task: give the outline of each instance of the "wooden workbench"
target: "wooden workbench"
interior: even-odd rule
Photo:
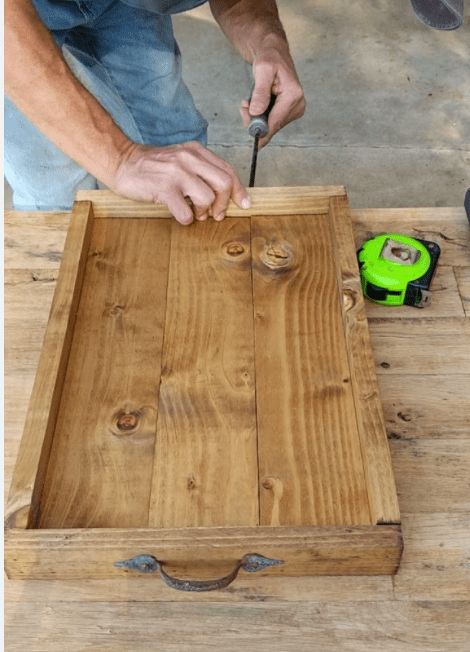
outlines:
[[[432,208],[428,209],[373,209],[353,211],[358,244],[370,234],[392,229],[436,241],[442,248],[440,265],[433,286],[433,304],[422,311],[411,308],[388,309],[368,303],[368,315],[399,496],[405,546],[401,568],[395,577],[238,578],[237,584],[224,591],[198,596],[173,591],[157,581],[119,579],[87,581],[11,581],[6,583],[6,650],[50,651],[97,650],[123,651],[160,650],[165,652],[197,650],[317,651],[400,652],[457,652],[469,649],[470,629],[470,230],[463,209]],[[69,219],[66,213],[8,213],[5,217],[5,331],[6,349],[5,446],[6,492],[18,448]]]

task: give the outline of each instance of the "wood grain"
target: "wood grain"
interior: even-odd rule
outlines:
[[[17,529],[7,531],[5,541],[5,563],[8,577],[17,579],[50,578],[78,579],[82,578],[139,577],[139,573],[133,573],[113,567],[115,561],[132,557],[137,554],[151,554],[164,561],[167,571],[183,578],[214,578],[226,574],[245,553],[255,552],[270,558],[281,559],[285,563],[258,572],[255,576],[352,575],[382,575],[396,572],[401,554],[402,540],[400,526],[375,526],[339,527],[304,527],[298,528],[280,527],[208,528],[146,529],[128,528],[123,529],[101,528],[97,529],[25,530]]]
[[[260,480],[260,523],[267,525],[355,524],[371,522],[353,399],[349,366],[334,262],[335,250],[326,215],[305,217],[293,215],[285,218],[258,217],[252,218],[253,286],[255,321],[257,409]]]
[[[172,223],[171,259],[169,271],[163,364],[149,521],[149,526],[166,527],[241,525],[258,525],[258,493],[255,390],[254,379],[253,323],[251,281],[250,223],[246,220],[232,219],[219,224],[211,220],[197,225],[197,232]]]
[[[434,321],[417,317],[416,319],[408,320],[389,318],[371,323],[370,333],[376,361],[376,370],[378,374],[417,374],[434,376],[439,375],[468,376],[470,372],[470,320],[463,318],[447,318]]]
[[[336,197],[330,199],[330,226],[333,240],[336,246],[336,272],[342,300],[342,313],[346,342],[346,353],[351,371],[351,381],[366,483],[369,499],[372,522],[379,523],[398,523],[400,519],[396,490],[378,387],[371,347],[364,302],[359,278],[352,226],[346,198]]]
[[[99,220],[94,223],[83,289],[50,459],[41,508],[40,527],[141,527],[147,524],[157,410],[169,250],[170,223],[165,221]]]
[[[422,600],[426,601],[459,600],[469,600],[470,592],[470,511],[457,513],[448,512],[402,513],[402,526],[406,544],[398,573],[393,577],[394,594],[397,600]],[[435,492],[429,495],[430,503],[434,505]],[[439,483],[440,490],[444,490],[443,484]]]
[[[261,577],[239,573],[235,583],[224,590],[197,594],[197,602],[227,603],[246,602],[290,602],[317,601],[358,602],[376,600],[393,600],[392,576],[334,576],[294,577],[265,575]],[[133,578],[131,582],[126,576],[112,579],[60,580],[6,580],[5,584],[9,602],[22,602],[26,599],[34,609],[46,602],[53,605],[57,602],[87,603],[105,602],[109,603],[124,602],[195,602],[195,594],[179,591],[175,591],[157,579],[143,576]],[[463,581],[456,585],[455,595],[461,595],[465,585]]]
[[[87,251],[93,216],[90,202],[83,202],[76,205],[74,216],[67,234],[65,249],[61,265],[60,279],[55,292],[32,393],[7,505],[6,518],[10,527],[26,527],[35,521],[52,443],[53,434],[60,403],[72,339],[76,313],[82,285]]]
[[[394,374],[388,375],[384,373],[379,376],[379,383],[388,437],[392,440],[413,440],[417,438],[430,438],[434,439],[454,437],[468,439],[470,435],[470,375],[449,375]],[[371,331],[375,327],[371,324]]]
[[[390,443],[393,454],[394,466],[396,470],[396,481],[401,508],[406,512],[418,513],[440,511],[469,513],[470,509],[470,437],[463,439],[446,439],[444,430],[439,439],[393,440]],[[440,487],[440,492],[436,492],[435,486]]]
[[[21,652],[25,649],[31,652],[62,652],[66,643],[68,650],[78,651],[90,649],[106,652],[147,652],[159,644],[167,652],[201,652],[214,649],[235,652],[246,650],[261,652],[309,652],[313,649],[323,652],[426,652],[467,652],[470,633],[470,602],[439,603],[387,601],[377,602],[341,603],[307,601],[300,604],[276,603],[240,604],[160,603],[156,605],[145,603],[58,603],[52,606],[23,603],[10,608],[6,642],[9,651]],[[77,622],[81,624],[79,634],[76,629]],[[16,642],[23,641],[23,647]]]
[[[467,267],[455,267],[454,270],[457,281],[459,291],[461,298],[463,308],[467,317],[470,317],[470,265]],[[470,263],[470,256],[469,261]]]
[[[254,215],[280,215],[289,214],[294,211],[298,214],[309,214],[324,213],[328,208],[328,200],[330,196],[345,195],[345,190],[343,186],[309,186],[301,187],[290,187],[266,188],[260,187],[249,189],[251,204],[251,209],[240,209],[235,203],[230,202],[226,212],[227,217],[250,217]],[[77,194],[78,199],[93,202],[95,218],[117,218],[124,217],[137,218],[141,217],[148,218],[168,218],[172,215],[164,204],[139,202],[126,199],[106,190],[80,190]]]
[[[70,213],[58,212],[29,212],[5,211],[4,216],[5,235],[4,246],[4,264],[5,268],[25,269],[29,270],[36,267],[43,269],[58,269],[62,255],[70,221]]]

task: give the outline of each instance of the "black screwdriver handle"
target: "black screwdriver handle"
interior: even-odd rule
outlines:
[[[251,119],[248,127],[248,131],[251,137],[255,137],[262,138],[267,135],[269,131],[268,122],[269,115],[276,101],[277,96],[271,93],[270,101],[268,106],[264,113],[255,116],[251,116]],[[250,103],[251,101],[251,95],[250,97]]]

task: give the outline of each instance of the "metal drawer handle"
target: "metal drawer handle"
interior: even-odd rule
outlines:
[[[241,560],[237,561],[232,571],[227,575],[221,578],[212,580],[184,580],[170,576],[163,568],[163,562],[158,560],[153,555],[142,554],[126,560],[114,562],[114,566],[118,568],[123,568],[129,570],[135,570],[141,573],[152,573],[158,570],[160,576],[167,585],[172,588],[177,590],[193,592],[199,592],[217,590],[227,587],[237,576],[240,569],[250,573],[256,572],[271,566],[279,565],[285,563],[281,560],[267,558],[261,555],[255,553],[253,554],[246,554]]]

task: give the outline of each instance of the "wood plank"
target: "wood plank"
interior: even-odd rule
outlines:
[[[467,376],[470,372],[470,320],[463,318],[450,318],[431,320],[417,318],[412,320],[394,319],[373,320],[370,324],[370,331],[377,373],[390,375],[397,374],[407,374]]]
[[[394,595],[399,600],[468,600],[470,595],[470,512],[450,513],[414,513],[402,514],[403,532],[406,543],[398,574],[393,577]]]
[[[449,266],[438,265],[431,286],[432,295],[430,304],[426,305],[426,308],[422,310],[411,306],[386,306],[375,303],[369,300],[365,300],[367,317],[370,321],[376,318],[383,319],[389,318],[412,319],[432,319],[446,317],[461,317],[465,316],[464,310],[453,268]]]
[[[336,269],[342,302],[342,310],[353,393],[365,474],[369,498],[372,521],[378,523],[396,523],[400,521],[400,516],[382,408],[378,388],[365,309],[354,246],[354,238],[347,200],[339,197],[330,199],[330,226],[336,246]]]
[[[308,577],[266,576],[259,578],[255,575],[240,574],[234,583],[224,590],[197,594],[197,602],[288,602],[317,601],[358,602],[374,600],[393,600],[392,576],[322,576]],[[21,602],[26,600],[33,610],[39,604],[43,605],[46,595],[48,605],[57,602],[195,602],[194,593],[173,590],[157,579],[145,577],[134,577],[131,582],[127,576],[123,578],[75,580],[5,580],[5,589],[8,602]]]
[[[61,278],[57,285],[52,305],[27,416],[7,505],[6,518],[10,527],[25,527],[35,519],[47,465],[71,344],[76,311],[79,301],[93,216],[90,202],[82,202],[77,204],[67,236],[61,267]]]
[[[283,560],[283,564],[267,568],[256,573],[257,578],[265,576],[342,575],[388,575],[396,572],[401,554],[402,542],[400,526],[392,525],[345,527],[286,527],[198,528],[156,529],[114,529],[8,530],[5,539],[5,566],[8,577],[14,579],[43,579],[59,577],[65,579],[128,577],[139,577],[138,573],[113,567],[115,561],[132,557],[137,554],[150,554],[165,562],[165,569],[171,574],[185,578],[214,578],[227,574],[244,554],[255,552],[270,558]],[[246,578],[256,577],[247,573]]]
[[[260,523],[266,525],[313,525],[370,523],[371,519],[356,420],[334,260],[335,251],[326,215],[305,217],[294,215],[276,220],[271,217],[256,217],[252,220],[253,276],[255,323],[258,438],[260,481]]]
[[[447,439],[443,437],[436,439],[394,440],[390,442],[400,505],[403,511],[415,513],[440,512],[456,513],[468,512],[470,503],[469,499],[470,479],[470,439]]]
[[[454,271],[456,278],[460,295],[465,313],[467,317],[470,317],[470,266],[466,267],[454,267]]]
[[[356,247],[359,248],[365,240],[379,233],[394,231],[407,234],[413,237],[437,242],[441,248],[439,264],[446,266],[468,266],[470,257],[470,232],[464,209],[450,208],[412,208],[408,209],[363,209],[354,212],[355,226]]]
[[[37,267],[43,269],[58,269],[62,255],[70,219],[71,212],[31,212],[5,211],[4,216],[5,237],[4,242],[4,269],[14,268],[33,269]]]
[[[170,222],[143,219],[139,223],[129,220],[113,221],[101,220],[95,222],[67,372],[41,505],[40,527],[135,527],[147,524],[160,374],[160,359],[165,309],[165,300],[170,238]]]
[[[399,374],[394,375],[380,374],[379,379],[380,392],[389,439],[441,438],[458,437],[468,438],[470,434],[470,375],[441,375]]]
[[[222,649],[226,652],[245,650],[261,652],[309,652],[313,649],[331,652],[467,652],[470,633],[470,602],[455,603],[401,602],[388,601],[347,603],[324,602],[245,604],[158,603],[158,607],[149,603],[57,603],[52,605],[15,604],[9,608],[6,640],[8,652],[45,652],[63,652],[64,644],[69,651],[94,650],[110,652],[148,652],[158,645],[167,652],[197,652]]]
[[[253,335],[250,233],[250,221],[233,219],[218,223],[211,220],[197,225],[197,234],[173,221],[162,373],[152,492],[150,502],[149,525],[156,527],[243,525],[258,525],[258,490]]]
[[[290,214],[293,210],[298,214],[309,214],[324,213],[328,208],[328,201],[330,196],[345,195],[345,190],[343,186],[299,186],[291,187],[266,188],[260,187],[248,189],[252,204],[250,209],[241,209],[231,201],[226,212],[227,217],[249,217],[253,215],[279,215]],[[80,190],[77,194],[77,199],[93,202],[95,218],[119,218],[123,217],[136,218],[168,218],[173,217],[164,204],[144,202],[136,202],[119,196],[108,190]]]
[[[4,273],[5,313],[4,323],[5,331],[5,364],[7,372],[12,375],[16,373],[22,374],[28,370],[36,370],[40,353],[40,349],[46,329],[48,317],[56,284],[58,269],[36,269],[31,270],[23,269],[6,269]]]

